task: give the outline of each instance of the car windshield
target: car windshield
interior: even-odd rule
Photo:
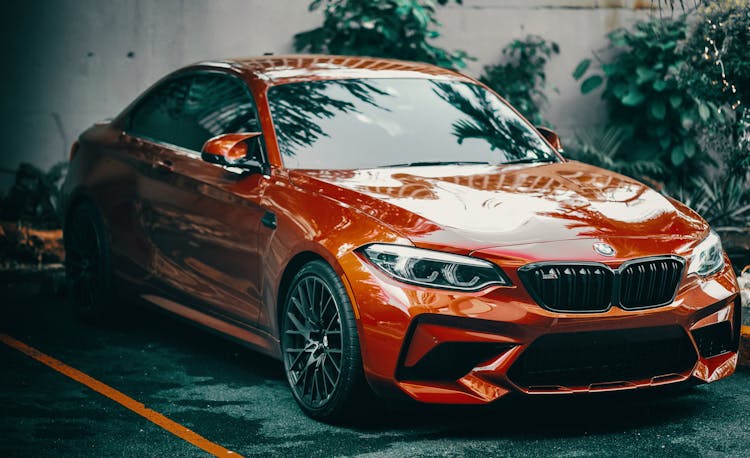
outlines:
[[[558,158],[537,132],[494,94],[478,85],[466,82],[424,79],[395,79],[381,78],[298,82],[276,86],[269,89],[268,97],[280,150],[286,167],[294,169],[359,169],[394,166],[481,163],[558,162]]]

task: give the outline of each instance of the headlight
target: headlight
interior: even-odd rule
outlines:
[[[361,251],[369,261],[389,275],[396,279],[406,283],[430,287],[468,291],[477,291],[489,285],[510,285],[510,283],[498,267],[491,263],[481,259],[442,252],[399,245],[374,244],[364,247]]]
[[[695,248],[689,265],[687,274],[695,273],[704,277],[715,273],[724,267],[724,259],[721,241],[717,233],[711,230],[708,236]]]

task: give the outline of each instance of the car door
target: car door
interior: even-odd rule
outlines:
[[[98,191],[108,193],[106,201],[117,203],[106,215],[110,225],[113,262],[119,274],[142,288],[148,284],[153,275],[153,262],[156,250],[150,238],[147,226],[150,216],[148,198],[151,191],[159,187],[161,178],[154,166],[162,149],[161,144],[153,139],[168,141],[174,137],[175,119],[189,88],[190,78],[176,78],[157,85],[148,91],[129,111],[120,126],[122,130],[112,148],[111,160],[117,167],[109,166],[108,179],[118,184]]]
[[[260,305],[258,234],[264,210],[259,205],[267,180],[262,174],[229,168],[201,160],[200,149],[204,142],[217,135],[238,132],[256,132],[260,129],[252,97],[244,82],[232,75],[215,72],[199,72],[177,79],[180,83],[171,96],[155,104],[153,111],[171,111],[169,124],[146,140],[159,148],[152,165],[153,184],[142,191],[142,199],[146,204],[143,212],[148,237],[155,250],[150,269],[156,280],[165,287],[165,292],[179,303],[247,323],[255,323]]]

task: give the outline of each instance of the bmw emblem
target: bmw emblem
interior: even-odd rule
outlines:
[[[594,251],[603,256],[611,257],[615,255],[615,249],[607,243],[595,243],[593,246]]]

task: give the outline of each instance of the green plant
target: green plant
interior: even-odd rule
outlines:
[[[713,226],[720,230],[735,229],[750,225],[750,190],[745,184],[742,179],[734,176],[725,176],[715,180],[710,180],[705,177],[699,177],[692,179],[688,186],[667,190],[667,194],[671,195],[683,202],[701,215]]]
[[[294,36],[294,46],[297,51],[396,58],[430,63],[449,68],[464,68],[466,59],[471,59],[464,50],[448,51],[429,43],[441,35],[437,29],[441,25],[435,18],[436,3],[431,0],[314,0],[308,5],[311,11],[324,7],[324,21],[321,26],[311,30],[299,33]],[[444,5],[450,0],[438,0],[437,4]],[[461,5],[463,0],[454,0]]]
[[[553,54],[559,54],[559,47],[557,43],[548,41],[537,35],[529,35],[523,39],[516,39],[503,48],[503,62],[495,65],[486,66],[480,80],[504,97],[526,117],[536,125],[549,124],[543,120],[540,110],[548,102],[544,91],[546,84],[545,66]]]
[[[601,167],[636,178],[643,179],[664,174],[664,166],[657,159],[645,157],[639,158],[625,157],[622,147],[627,138],[628,134],[622,127],[611,125],[606,127],[597,129],[585,129],[576,133],[572,146],[566,148],[566,155],[574,159]]]
[[[600,64],[599,71],[590,71],[592,59],[584,59],[572,74],[577,80],[582,78],[581,91],[586,94],[606,82],[602,96],[608,104],[611,123],[621,126],[630,132],[628,138],[621,146],[630,155],[643,155],[657,157],[670,173],[654,177],[673,184],[691,185],[694,176],[707,173],[716,174],[727,168],[730,175],[747,181],[750,164],[750,63],[746,56],[747,44],[750,40],[750,3],[745,0],[721,0],[712,2],[696,1],[690,13],[674,19],[659,17],[637,23],[632,30],[618,30],[609,34],[611,58]],[[718,165],[719,171],[711,172],[709,165]],[[669,2],[669,7],[674,8],[676,2]]]
[[[744,176],[750,168],[750,61],[747,57],[747,47],[750,42],[750,3],[745,0],[720,0],[704,4],[698,9],[687,27],[686,38],[676,50],[686,57],[677,75],[679,83],[695,99],[704,100],[725,114],[726,124],[718,127],[713,123],[700,123],[698,137],[717,157],[724,159],[729,172],[734,176]]]
[[[659,177],[684,182],[688,181],[696,168],[700,168],[709,158],[695,140],[694,130],[699,122],[722,121],[716,104],[691,97],[679,83],[676,77],[685,58],[675,51],[679,43],[685,36],[686,23],[684,16],[677,19],[666,19],[656,18],[636,23],[633,30],[620,29],[610,33],[609,38],[611,50],[614,54],[611,60],[601,65],[602,74],[594,73],[582,81],[581,90],[584,94],[592,91],[606,81],[602,97],[608,102],[610,121],[626,130],[629,134],[622,147],[648,157],[658,158],[666,168],[671,168],[675,173],[671,176]],[[586,58],[578,65],[573,74],[574,78],[580,79],[589,71],[591,60]]]

